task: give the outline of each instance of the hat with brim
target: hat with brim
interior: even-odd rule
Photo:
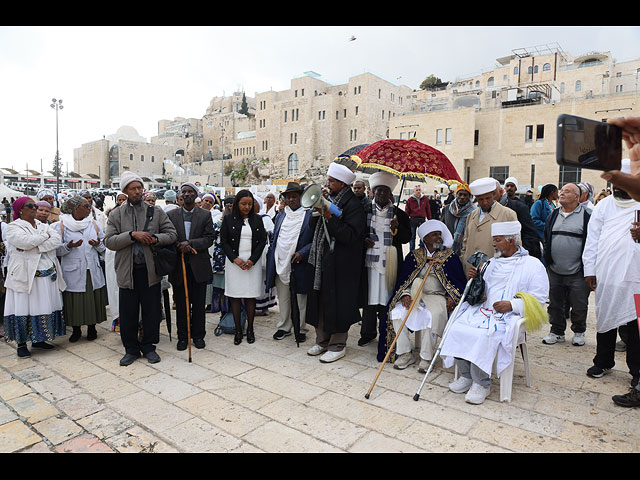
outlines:
[[[287,188],[280,194],[285,195],[288,193],[298,193],[302,194],[304,190],[301,186],[301,185],[296,182],[288,182],[287,187]]]

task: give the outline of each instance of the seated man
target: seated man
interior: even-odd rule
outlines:
[[[538,301],[543,307],[548,297],[549,281],[543,264],[522,248],[519,222],[511,221],[492,224],[493,245],[495,252],[483,275],[485,282],[485,302],[471,306],[466,301],[462,305],[443,342],[441,353],[445,368],[452,366],[455,361],[461,376],[448,386],[455,393],[468,392],[465,399],[469,403],[482,404],[490,392],[492,366],[497,358],[497,376],[512,362],[514,330],[520,318],[530,314],[526,309],[535,307],[530,303]],[[466,275],[470,278],[477,277],[477,267],[471,267]]]
[[[384,358],[388,347],[393,341],[402,323],[414,297],[420,296],[401,332],[396,344],[396,352],[397,358],[394,365],[395,369],[403,369],[416,362],[412,349],[410,331],[422,331],[419,371],[425,373],[433,356],[435,343],[438,336],[442,335],[448,316],[460,299],[466,283],[464,271],[459,258],[451,249],[453,238],[445,224],[437,220],[428,220],[419,226],[417,232],[424,245],[410,252],[406,257],[388,307],[390,321],[381,323],[381,332],[379,346],[379,354]],[[421,292],[417,292],[433,258],[436,262],[430,270]]]

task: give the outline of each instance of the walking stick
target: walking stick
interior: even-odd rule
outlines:
[[[427,260],[433,260],[429,266],[425,275],[420,285],[418,292],[412,300],[411,304],[398,330],[392,343],[388,349],[387,353],[368,392],[365,395],[366,400],[370,398],[370,394],[382,371],[396,343],[403,328],[415,305],[416,301],[420,298],[420,294],[431,269],[436,262],[442,262],[434,258],[427,257]]]
[[[188,362],[191,363],[192,362],[191,351],[191,330],[190,309],[190,305],[188,293],[187,279],[186,275],[185,254],[184,252],[181,252],[181,256],[183,276],[183,284],[185,293],[186,311],[187,320],[188,342]],[[192,248],[190,253],[197,254],[197,252]]]

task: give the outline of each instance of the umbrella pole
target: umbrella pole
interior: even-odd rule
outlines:
[[[417,300],[420,298],[423,287],[428,276],[434,264],[440,261],[433,258],[428,257],[427,260],[433,260],[429,266],[416,295],[412,300],[411,304],[396,334],[392,343],[388,349],[385,357],[379,368],[379,369],[368,392],[365,394],[365,398],[369,399],[372,391],[399,337],[399,336],[403,329],[407,320],[412,312]],[[388,317],[387,321],[390,321]]]
[[[399,205],[403,191],[405,183],[405,176],[404,178],[403,176],[402,181],[400,192],[396,206],[400,206]]]
[[[190,309],[190,305],[188,293],[187,279],[186,276],[185,255],[183,251],[181,255],[183,278],[183,283],[185,295],[187,324],[188,338],[188,362],[190,363],[192,362],[191,351],[191,332]]]

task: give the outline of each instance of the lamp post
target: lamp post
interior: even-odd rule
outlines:
[[[56,193],[59,194],[60,174],[60,163],[58,141],[58,111],[63,109],[62,100],[56,100],[54,97],[52,100],[51,108],[55,109],[56,113],[56,159],[55,163],[56,177]]]

